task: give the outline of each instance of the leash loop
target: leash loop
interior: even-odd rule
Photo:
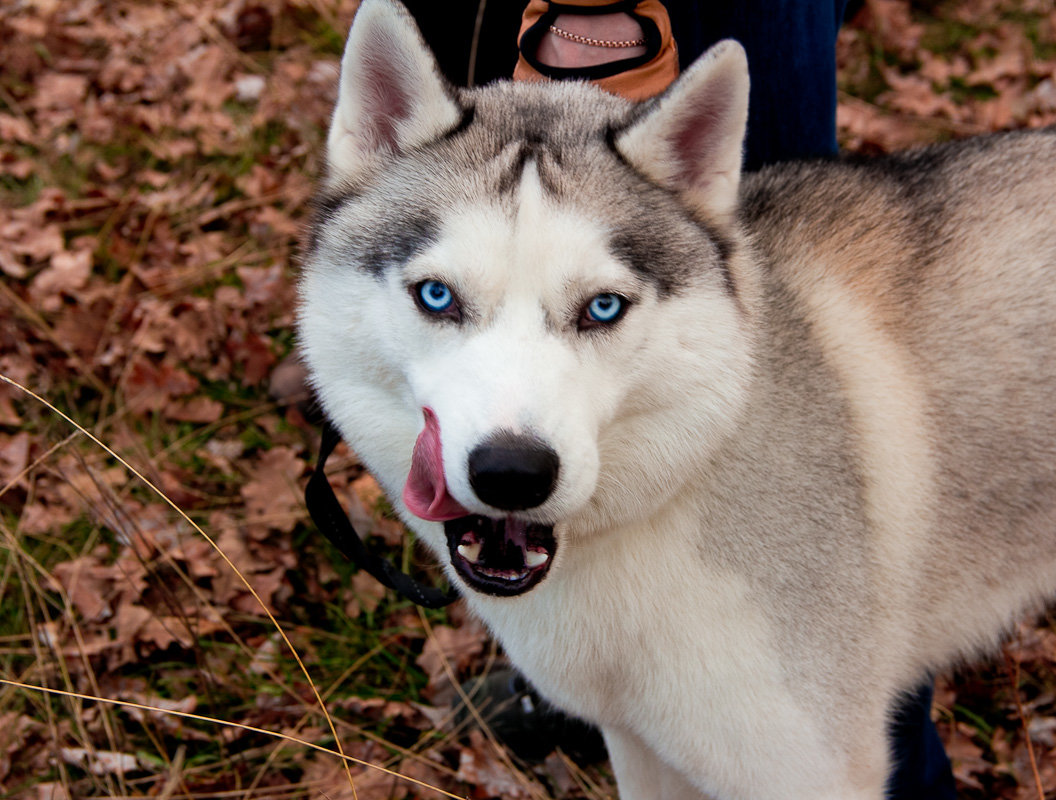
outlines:
[[[390,562],[369,551],[346,515],[325,475],[324,469],[326,462],[341,438],[336,428],[328,420],[324,425],[318,463],[305,489],[305,501],[311,517],[316,526],[338,550],[360,568],[365,570],[384,585],[420,606],[434,610],[447,606],[459,597],[457,590],[452,587],[447,592],[425,585],[398,569]]]

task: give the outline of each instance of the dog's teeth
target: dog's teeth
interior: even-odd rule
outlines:
[[[472,544],[459,544],[456,551],[467,561],[471,563],[478,563],[482,546],[480,542]]]
[[[550,556],[544,551],[527,550],[525,559],[528,567],[533,568],[541,566],[547,562]]]

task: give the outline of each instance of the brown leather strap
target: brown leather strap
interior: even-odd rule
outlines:
[[[561,3],[551,3],[546,0],[530,0],[522,18],[522,25],[518,39],[521,51],[513,76],[515,80],[540,81],[555,79],[588,79],[607,91],[635,100],[643,100],[661,93],[678,76],[678,56],[667,11],[659,0],[642,0],[636,3],[625,0],[567,0]],[[576,13],[577,9],[586,14],[629,12],[639,20],[648,40],[655,39],[655,45],[643,60],[630,59],[625,63],[618,61],[596,67],[577,69],[553,68],[540,64],[533,56],[540,37],[548,28],[551,20],[558,13]]]

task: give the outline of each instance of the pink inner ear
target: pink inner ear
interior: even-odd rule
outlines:
[[[709,148],[714,148],[721,143],[713,141],[718,134],[720,125],[716,112],[704,111],[680,120],[681,124],[674,130],[670,139],[679,162],[683,169],[684,180],[691,185],[698,185],[712,170],[707,168],[716,161],[716,154],[709,154]]]
[[[403,500],[408,509],[417,517],[432,521],[444,521],[466,516],[470,513],[447,493],[443,465],[439,423],[434,412],[428,408],[423,408],[425,424],[414,445],[410,471],[403,492]]]
[[[706,188],[716,180],[740,170],[740,157],[742,129],[736,124],[740,102],[740,91],[747,90],[736,81],[736,74],[725,69],[713,73],[707,82],[697,87],[687,96],[682,99],[682,112],[674,119],[666,137],[681,169],[680,184],[698,189]]]
[[[373,142],[378,148],[386,148],[393,152],[398,150],[397,130],[399,123],[410,115],[410,98],[401,76],[393,63],[396,43],[379,36],[365,44],[361,63],[364,70],[361,79],[366,100],[366,113],[370,116],[365,122],[371,131]]]

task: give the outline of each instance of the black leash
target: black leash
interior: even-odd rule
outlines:
[[[396,568],[393,564],[369,551],[355,530],[337,499],[324,473],[325,463],[342,437],[331,423],[326,422],[323,429],[318,464],[305,489],[305,500],[312,519],[318,528],[338,550],[360,568],[365,570],[384,585],[417,604],[430,609],[442,608],[460,597],[454,587],[446,592],[423,584]]]

